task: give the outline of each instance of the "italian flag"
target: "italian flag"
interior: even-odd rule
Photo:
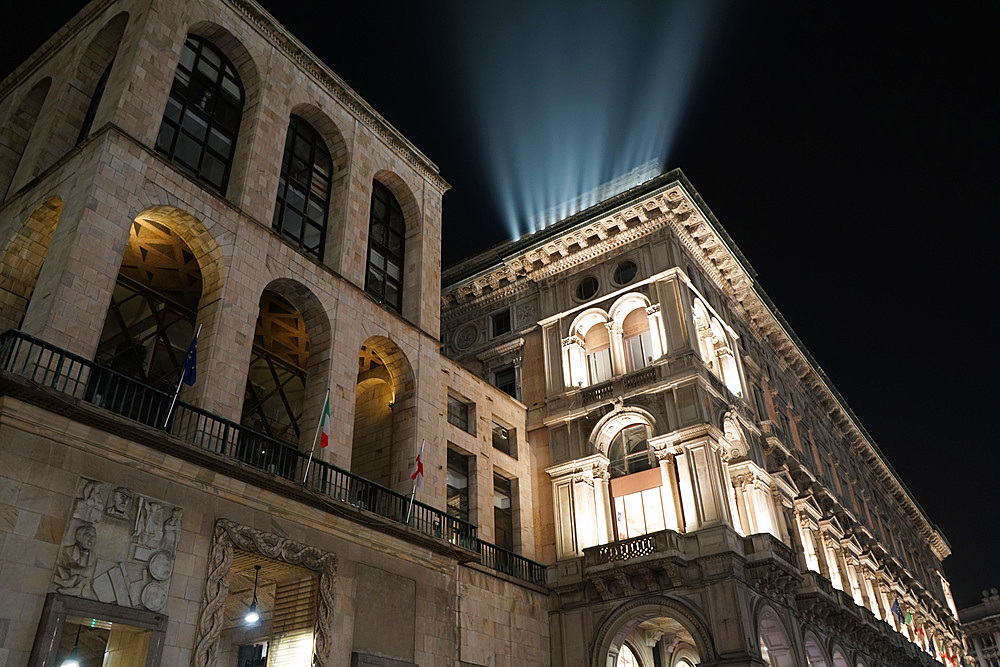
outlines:
[[[331,426],[331,419],[330,412],[329,399],[328,397],[321,420],[321,448],[327,447],[329,443],[329,437]]]

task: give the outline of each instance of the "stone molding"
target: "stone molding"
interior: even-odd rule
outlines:
[[[196,667],[214,667],[218,664],[219,642],[222,629],[225,604],[229,590],[229,575],[235,549],[240,550],[311,570],[319,574],[319,589],[316,613],[312,667],[326,667],[332,646],[334,617],[334,588],[336,584],[337,557],[332,553],[224,519],[217,519],[209,559],[209,568],[197,634],[197,641],[192,663]]]

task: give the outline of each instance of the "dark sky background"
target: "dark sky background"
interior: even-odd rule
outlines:
[[[615,172],[647,152],[683,169],[753,265],[759,280],[858,415],[955,552],[944,563],[959,606],[977,602],[982,588],[1000,585],[1000,523],[997,519],[998,442],[994,428],[998,381],[996,255],[990,236],[997,215],[1000,79],[997,50],[1000,3],[947,3],[653,2],[451,2],[314,3],[261,0],[271,13],[434,161],[453,188],[444,198],[444,253],[446,264],[511,236],[516,212],[559,203],[552,198]],[[51,3],[7,6],[0,75],[5,75],[70,17],[79,5]]]

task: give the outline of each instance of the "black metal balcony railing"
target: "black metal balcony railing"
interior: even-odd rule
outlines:
[[[308,455],[284,443],[180,400],[167,425],[167,416],[172,396],[150,386],[16,330],[10,330],[0,335],[0,369],[67,394],[135,421],[164,431],[196,447],[222,455],[298,483],[303,482]],[[544,582],[544,566],[478,539],[475,525],[420,502],[414,502],[409,525],[422,533],[480,553],[484,564],[533,583]],[[314,459],[303,483],[306,487],[340,502],[364,509],[391,520],[405,522],[410,498],[326,462]]]
[[[481,557],[480,561],[482,565],[502,573],[507,574],[539,586],[545,586],[546,580],[546,570],[545,566],[506,549],[477,539],[478,551]]]

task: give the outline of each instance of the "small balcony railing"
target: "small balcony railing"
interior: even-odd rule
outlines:
[[[497,571],[523,580],[539,586],[545,586],[546,580],[546,570],[545,566],[501,547],[492,544],[477,540],[482,565]]]

